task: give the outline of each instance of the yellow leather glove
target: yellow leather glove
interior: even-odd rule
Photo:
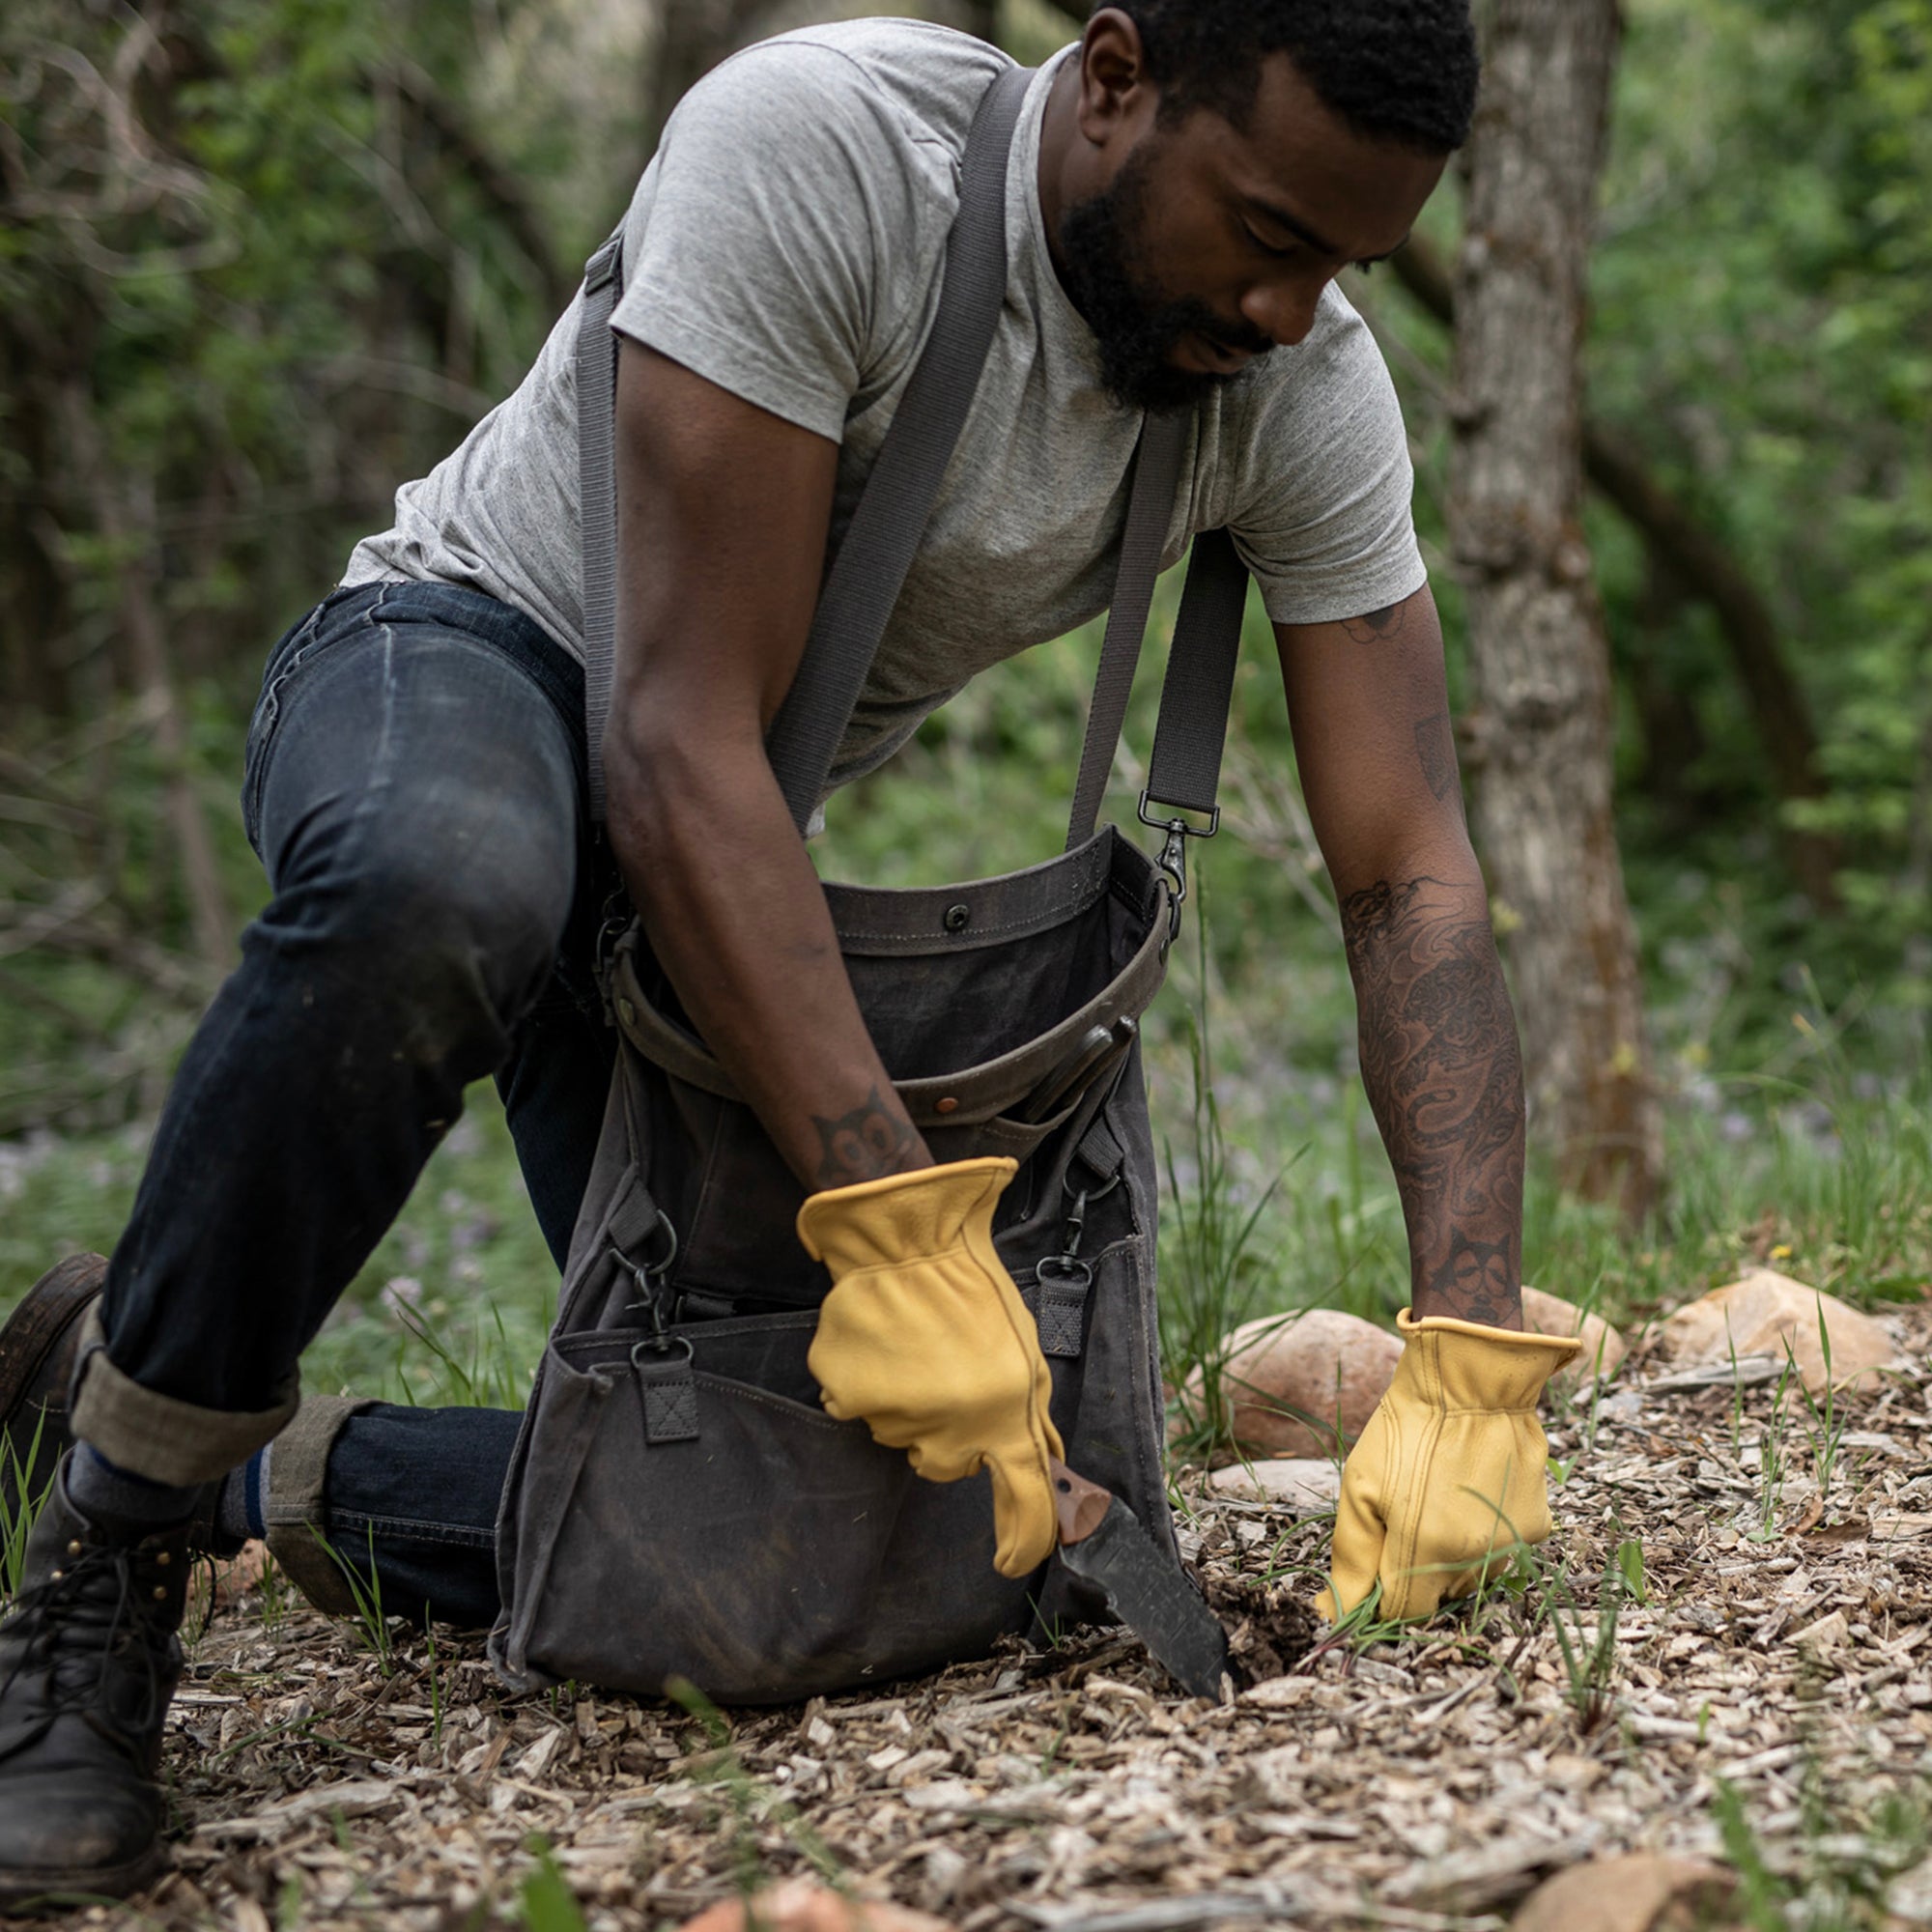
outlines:
[[[992,1243],[993,1208],[1017,1166],[1010,1158],[984,1156],[812,1194],[801,1207],[796,1227],[802,1243],[834,1276],[808,1358],[828,1413],[838,1420],[863,1418],[879,1443],[905,1450],[917,1474],[949,1483],[989,1467],[993,1485],[998,1572],[1023,1577],[1048,1558],[1058,1539],[1047,1462],[1064,1451],[1049,1413],[1051,1382],[1034,1321]]]
[[[1333,1620],[1358,1605],[1380,1579],[1379,1616],[1405,1619],[1432,1614],[1445,1599],[1475,1589],[1492,1551],[1547,1539],[1551,1527],[1547,1496],[1548,1442],[1534,1409],[1548,1377],[1582,1347],[1580,1341],[1521,1333],[1446,1318],[1416,1320],[1405,1309],[1397,1321],[1406,1346],[1384,1396],[1345,1464],[1332,1546],[1331,1586],[1317,1597],[1318,1612]]]

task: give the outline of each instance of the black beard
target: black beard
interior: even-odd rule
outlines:
[[[1227,324],[1199,298],[1164,299],[1151,281],[1135,273],[1151,155],[1145,145],[1124,162],[1107,188],[1065,211],[1059,227],[1064,278],[1068,295],[1097,339],[1104,387],[1124,408],[1152,411],[1193,407],[1230,380],[1232,375],[1189,371],[1175,367],[1169,357],[1190,332],[1259,355],[1273,345],[1264,338],[1231,339]]]

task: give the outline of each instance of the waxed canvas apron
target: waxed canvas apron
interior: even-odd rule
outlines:
[[[925,1483],[859,1423],[827,1418],[806,1358],[829,1279],[792,1232],[804,1190],[693,1029],[632,922],[605,959],[604,991],[622,1040],[596,1158],[565,1269],[560,1304],[508,1473],[497,1531],[502,1615],[490,1642],[497,1668],[518,1687],[570,1678],[651,1693],[681,1677],[720,1703],[788,1701],[980,1656],[1005,1632],[1060,1630],[1102,1608],[1057,1561],[1019,1581],[996,1574],[989,1482]],[[1154,416],[1145,427],[1066,852],[1000,878],[917,891],[825,888],[846,966],[880,1057],[938,1163],[998,1152],[1021,1163],[996,1216],[995,1241],[1038,1324],[1068,1464],[1118,1493],[1169,1551],[1154,1274],[1156,1169],[1134,1024],[1161,983],[1183,882],[1183,819],[1141,810],[1168,836],[1156,861],[1110,827],[1094,829],[1191,422]],[[971,131],[938,317],[825,587],[800,673],[767,746],[799,826],[813,809],[973,393],[1005,287],[1004,199],[1008,150],[1028,74],[1010,69],[991,87]],[[1210,815],[1246,579],[1224,531],[1198,539],[1162,704],[1150,796]],[[578,366],[593,810],[603,810],[598,749],[609,699],[614,571],[611,310],[622,275],[616,236],[591,260]]]

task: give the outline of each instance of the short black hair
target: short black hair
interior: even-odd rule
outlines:
[[[1263,57],[1277,52],[1288,56],[1323,103],[1365,137],[1390,140],[1425,153],[1447,154],[1466,141],[1475,105],[1480,62],[1467,0],[1097,0],[1128,14],[1139,29],[1150,77],[1162,91],[1163,119],[1208,106],[1243,128],[1254,105]]]

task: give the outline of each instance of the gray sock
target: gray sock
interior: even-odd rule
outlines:
[[[216,1501],[216,1527],[221,1534],[243,1541],[265,1537],[265,1508],[268,1492],[270,1461],[272,1449],[272,1441],[222,1479]]]
[[[86,1442],[77,1442],[67,1466],[66,1486],[69,1498],[82,1514],[112,1530],[125,1526],[141,1536],[157,1527],[178,1523],[191,1513],[197,1492],[196,1486],[177,1487],[154,1482],[118,1467]]]

